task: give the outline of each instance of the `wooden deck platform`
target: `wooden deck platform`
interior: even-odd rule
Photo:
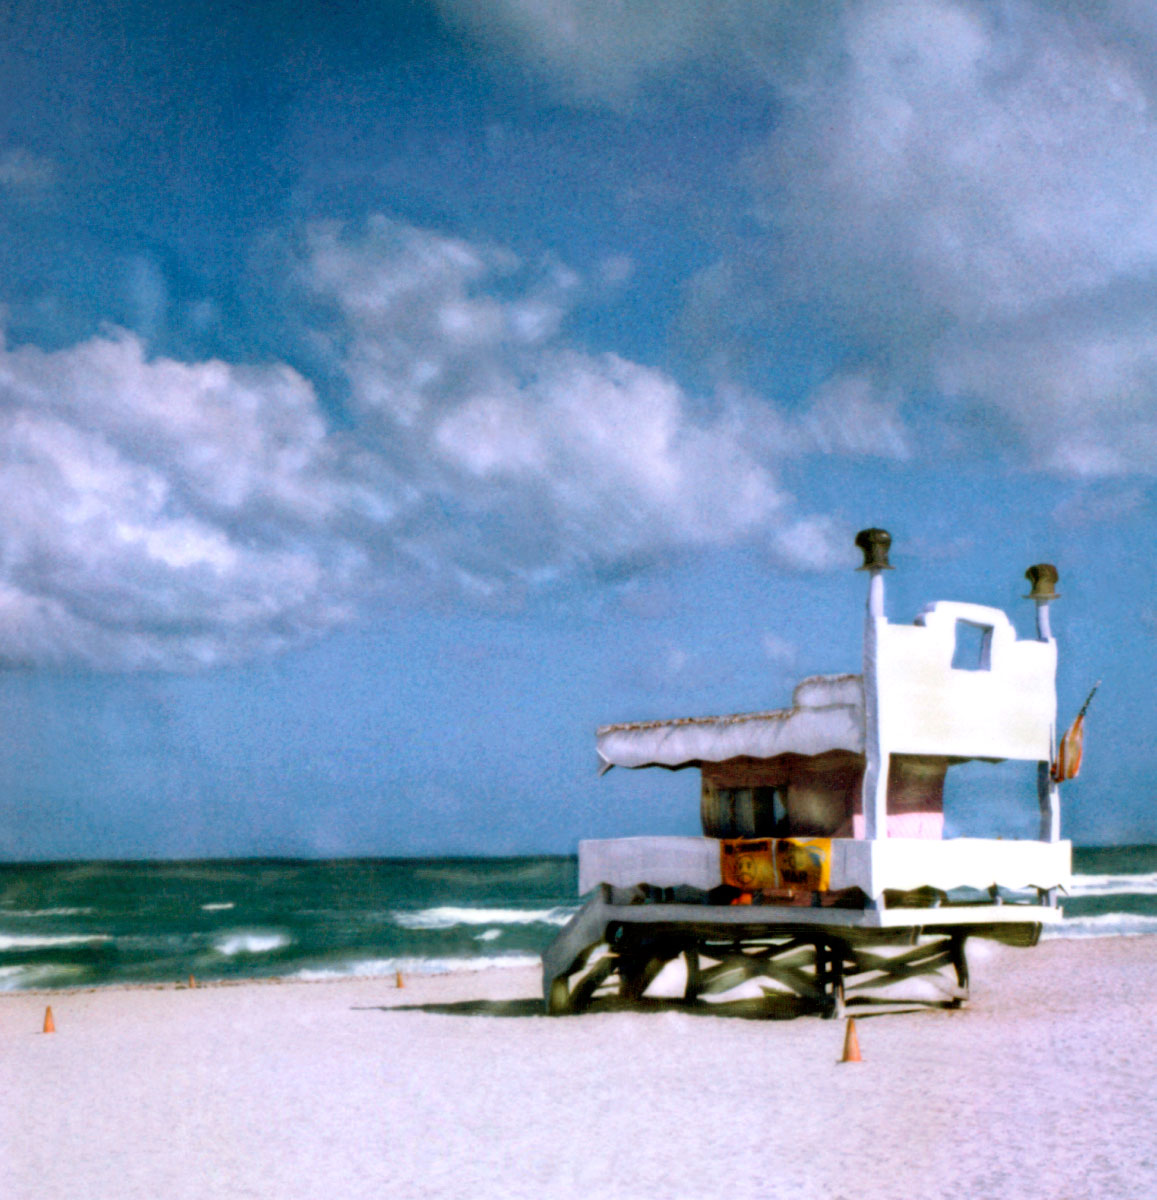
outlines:
[[[1053,904],[1024,902],[950,903],[872,908],[847,908],[766,904],[736,906],[656,901],[625,904],[623,893],[603,884],[543,955],[543,992],[547,1012],[557,1015],[582,1011],[607,993],[638,1002],[666,964],[682,958],[686,965],[685,999],[689,1004],[753,978],[765,983],[767,994],[789,995],[802,1011],[815,1011],[827,1017],[841,1016],[847,1003],[872,1003],[869,993],[914,977],[951,972],[955,979],[943,991],[943,1003],[956,1008],[968,1000],[968,970],[964,944],[972,936],[1023,946],[1034,946],[1044,925],[1060,921],[1062,912]],[[854,989],[864,992],[853,1000],[846,994]]]

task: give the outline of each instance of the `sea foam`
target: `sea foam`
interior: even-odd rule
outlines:
[[[287,977],[307,981],[318,981],[351,978],[372,978],[393,976],[397,972],[413,976],[437,975],[493,969],[536,968],[541,967],[541,959],[537,956],[512,954],[500,956],[490,956],[423,958],[404,957],[354,960],[341,965],[324,968],[304,968]]]
[[[1157,917],[1138,914],[1111,912],[1097,915],[1068,918],[1056,925],[1044,926],[1042,937],[1087,937],[1136,936],[1148,934],[1157,934]]]
[[[291,939],[285,933],[241,931],[228,934],[214,941],[214,948],[223,955],[231,957],[238,955],[260,955],[280,949],[290,944]]]
[[[18,909],[0,908],[0,916],[6,917],[29,918],[87,915],[92,914],[95,910],[91,907],[51,907],[40,909]]]
[[[65,964],[41,964],[15,965],[0,967],[0,992],[15,991],[46,986],[65,986],[76,981],[81,972],[79,968]]]
[[[1157,872],[1142,874],[1077,874],[1072,876],[1072,883],[1069,894],[1073,896],[1114,895],[1148,895],[1157,894]]]
[[[0,934],[0,951],[9,950],[32,950],[49,947],[89,945],[110,941],[109,936],[96,934],[92,935],[77,934],[73,935],[30,935]]]
[[[392,914],[395,922],[401,927],[416,930],[441,930],[463,925],[522,925],[543,924],[555,926],[564,926],[578,909],[567,906],[533,910],[440,906],[413,911],[396,911]]]

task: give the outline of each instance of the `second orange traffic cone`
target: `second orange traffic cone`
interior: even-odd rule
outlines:
[[[862,1062],[858,1038],[853,1018],[849,1018],[847,1023],[842,1062]]]
[[[43,1027],[43,1033],[51,1033],[55,1032],[55,1027],[51,1005],[46,1008]]]

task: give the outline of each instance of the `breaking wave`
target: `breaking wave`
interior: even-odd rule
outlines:
[[[0,951],[11,950],[35,950],[51,947],[93,945],[109,941],[109,935],[97,934],[26,935],[12,934],[0,934]]]
[[[1157,916],[1114,912],[1069,918],[1054,926],[1045,926],[1041,937],[1077,938],[1084,937],[1135,936],[1147,934],[1157,934]]]
[[[269,953],[288,946],[291,940],[289,936],[283,933],[249,932],[235,932],[219,938],[213,943],[218,953],[230,957],[241,955],[259,955]]]
[[[407,957],[353,960],[341,965],[322,968],[304,968],[286,977],[309,981],[349,978],[371,978],[391,976],[400,971],[405,975],[439,975],[464,972],[473,972],[497,968],[539,968],[542,960],[536,955],[511,954],[502,956],[449,957],[413,958]]]
[[[82,973],[82,969],[68,964],[45,963],[41,964],[0,966],[0,992],[14,991],[44,987],[58,987],[77,982]]]
[[[96,910],[91,907],[51,907],[38,909],[14,909],[4,908],[0,909],[0,916],[16,918],[31,918],[88,915]]]
[[[403,928],[415,930],[444,930],[463,925],[530,925],[541,924],[555,926],[565,925],[577,909],[565,906],[534,910],[440,906],[414,911],[396,911],[392,914],[394,922]]]
[[[1157,895],[1157,872],[1143,874],[1076,874],[1072,876],[1072,885],[1069,893],[1073,896],[1148,895]]]

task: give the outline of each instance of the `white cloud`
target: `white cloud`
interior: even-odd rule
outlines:
[[[787,566],[818,571],[851,563],[847,533],[829,516],[801,511],[776,474],[778,460],[812,454],[910,459],[920,452],[906,397],[982,414],[973,426],[1035,468],[1091,480],[1157,471],[1157,208],[1157,129],[1153,114],[1154,72],[1135,45],[1153,22],[1137,4],[983,5],[961,0],[882,0],[826,6],[683,0],[662,9],[569,0],[550,5],[508,0],[483,8],[445,0],[442,7],[479,36],[535,55],[572,95],[597,104],[628,105],[654,80],[694,63],[775,88],[781,109],[743,174],[761,231],[699,277],[691,305],[722,320],[769,320],[849,349],[792,412],[731,386],[704,405],[662,370],[574,346],[567,322],[589,283],[568,268],[376,217],[355,230],[324,223],[307,228],[295,254],[283,245],[289,306],[304,313],[311,354],[349,385],[343,418],[331,428],[310,382],[292,368],[150,358],[138,338],[113,332],[58,351],[0,348],[0,485],[6,501],[0,544],[0,655],[10,661],[170,667],[227,661],[327,629],[406,578],[491,596],[588,568],[623,572],[664,553],[752,540]],[[157,271],[142,258],[129,272],[141,327],[163,320],[170,298]],[[12,149],[0,154],[0,187],[12,192],[51,185],[53,164]],[[627,283],[635,264],[613,257],[591,268],[598,287]]]
[[[953,0],[896,0],[858,7],[845,25],[845,63],[837,76],[823,78],[752,161],[753,180],[766,196],[764,211],[784,240],[783,262],[798,289],[816,285],[851,307],[920,308],[933,320],[985,321],[1018,316],[1152,265],[1157,248],[1157,217],[1150,200],[1157,186],[1153,119],[1146,96],[1126,61],[1057,20],[1043,21],[1028,6],[1009,6],[1019,23]]]
[[[765,532],[780,520],[790,501],[749,447],[751,423],[759,419],[760,407],[704,420],[671,377],[611,354],[591,355],[569,347],[558,333],[579,283],[575,274],[549,262],[528,268],[503,251],[472,246],[377,218],[362,231],[345,232],[331,225],[314,233],[296,277],[341,310],[344,334],[333,353],[350,380],[363,433],[411,479],[420,479],[426,505],[415,510],[412,524],[425,544],[472,572],[539,577],[577,563],[606,564],[682,546],[722,544]],[[448,507],[469,517],[455,527],[435,517]],[[479,539],[478,525],[503,532]]]
[[[1157,16],[1144,0],[982,3],[978,0],[860,0],[817,6],[732,0],[626,5],[600,0],[500,0],[484,9],[460,0],[440,0],[449,17],[482,39],[516,50],[579,102],[625,106],[694,63],[698,75],[771,92],[779,106],[773,128],[745,160],[752,212],[764,228],[758,236],[733,235],[724,257],[689,284],[681,331],[720,379],[734,378],[742,360],[763,353],[759,329],[819,329],[819,341],[846,347],[854,369],[840,370],[810,400],[807,418],[780,424],[776,444],[789,453],[809,440],[817,451],[912,456],[914,439],[902,422],[904,396],[919,396],[924,407],[948,401],[938,434],[950,445],[960,400],[975,406],[974,430],[989,430],[987,450],[1019,436],[1019,460],[1036,469],[1091,477],[1157,471],[1152,331],[1157,324]],[[871,388],[867,408],[856,386]]]
[[[746,440],[768,462],[813,455],[904,460],[912,456],[912,441],[902,413],[902,396],[894,385],[883,391],[868,374],[836,372],[816,387],[796,411],[770,405],[732,385],[720,385],[715,398],[734,428],[743,429]]]
[[[981,3],[977,0],[864,0],[814,6],[685,0],[662,9],[579,0],[547,5],[511,0],[480,8],[442,0],[451,17],[479,36],[520,52],[579,102],[624,106],[685,67],[771,91],[781,107],[763,145],[745,158],[752,212],[765,230],[736,244],[689,285],[682,331],[719,377],[733,379],[738,360],[763,352],[759,328],[818,323],[824,340],[848,347],[855,368],[837,373],[805,403],[810,415],[776,431],[780,448],[836,452],[911,457],[916,447],[902,420],[904,396],[949,400],[939,434],[950,444],[958,399],[974,404],[992,438],[1020,436],[1021,461],[1037,469],[1090,476],[1157,471],[1157,452],[1148,413],[1156,406],[1148,331],[1157,323],[1157,207],[1157,17],[1141,0]],[[870,411],[854,392],[864,385],[871,388]]]
[[[590,355],[570,346],[560,332],[579,279],[556,263],[522,264],[502,249],[476,246],[380,218],[353,232],[326,225],[310,230],[288,273],[328,315],[311,331],[317,347],[350,382],[344,420],[331,429],[310,381],[283,364],[255,366],[149,358],[139,337],[115,330],[59,351],[0,347],[0,481],[6,512],[0,545],[0,659],[25,663],[80,663],[116,668],[194,668],[277,648],[351,619],[368,599],[406,587],[450,587],[487,597],[556,580],[577,568],[623,572],[679,549],[754,541],[784,564],[815,570],[836,562],[828,523],[799,512],[763,462],[756,427],[777,420],[769,408],[749,398],[709,417],[664,373],[610,354]]]
[[[797,569],[817,571],[846,567],[855,560],[851,551],[852,539],[834,518],[816,515],[799,518],[783,525],[774,532],[773,539],[774,550],[785,563]]]
[[[741,57],[741,48],[752,44],[759,28],[773,34],[784,26],[792,5],[766,0],[679,0],[658,4],[642,0],[628,5],[611,0],[493,0],[484,6],[467,0],[437,0],[447,19],[482,41],[520,54],[572,97],[583,102],[617,107],[628,103],[646,80],[708,56]]]
[[[627,110],[652,85],[688,69],[792,89],[818,59],[826,61],[833,53],[828,44],[847,1],[827,0],[821,5],[789,0],[597,0],[492,0],[484,6],[468,0],[435,0],[449,22],[483,44],[521,57],[567,98],[582,105]]]
[[[355,489],[332,475],[312,388],[285,367],[242,370],[217,362],[188,365],[162,359],[148,361],[137,338],[100,337],[64,350],[0,349],[0,489],[6,514],[0,544],[0,659],[24,663],[88,664],[132,668],[205,666],[281,645],[347,617],[363,572],[358,547],[332,535],[335,516],[352,505]]]
[[[1021,2],[995,8],[956,0],[892,0],[848,8],[839,53],[794,94],[782,122],[748,163],[758,213],[774,236],[772,250],[755,256],[777,306],[823,314],[829,335],[849,343],[884,396],[920,393],[970,402],[993,416],[992,428],[1021,436],[1024,462],[1039,469],[1092,476],[1157,470],[1152,328],[1157,314],[1151,284],[1157,272],[1157,128],[1148,83],[1128,55],[1091,22]],[[901,456],[912,448],[894,422],[886,437]],[[856,400],[842,404],[856,427]]]
[[[946,394],[979,401],[1002,416],[1017,431],[1033,465],[1059,474],[1086,477],[1157,473],[1157,331],[1153,327],[1105,328],[1092,318],[1076,326],[1018,326],[976,338],[960,337],[946,342],[934,353],[938,384]]]
[[[812,393],[808,407],[799,420],[805,449],[828,454],[875,457],[903,460],[911,456],[910,438],[900,413],[901,398],[893,388],[891,394],[882,394],[871,378],[863,374],[838,374],[828,379]]]

